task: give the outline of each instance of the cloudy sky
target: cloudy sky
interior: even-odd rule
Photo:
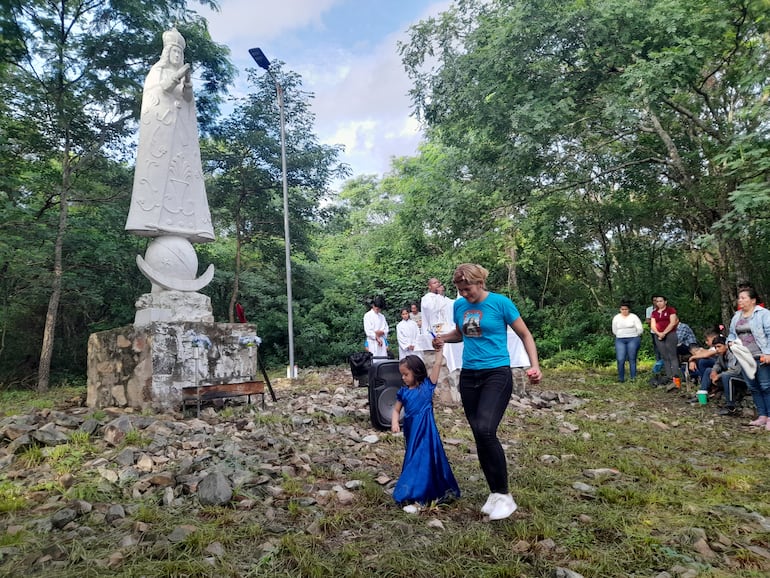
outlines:
[[[391,157],[415,154],[420,137],[420,126],[410,115],[411,106],[407,94],[410,84],[399,58],[396,46],[397,40],[406,40],[409,26],[428,16],[437,14],[449,6],[448,0],[220,0],[220,13],[201,12],[208,18],[211,35],[215,41],[230,47],[232,60],[239,71],[238,86],[245,87],[246,68],[257,68],[248,53],[249,48],[260,47],[269,59],[285,61],[285,68],[301,75],[304,89],[315,94],[313,109],[316,116],[316,134],[324,144],[343,144],[346,150],[341,160],[351,165],[354,175],[367,174],[381,175],[388,172]]]

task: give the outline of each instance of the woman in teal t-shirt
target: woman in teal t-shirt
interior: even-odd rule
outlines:
[[[453,282],[457,289],[459,298],[454,302],[454,319],[456,326],[452,331],[436,337],[437,344],[464,341],[463,360],[459,386],[463,407],[475,439],[479,461],[490,489],[490,494],[481,511],[493,520],[508,518],[518,507],[509,492],[506,456],[497,435],[497,430],[512,394],[512,378],[507,342],[507,327],[511,327],[521,340],[531,363],[527,373],[531,383],[536,384],[542,379],[535,342],[517,308],[509,298],[486,290],[487,269],[477,264],[462,264],[454,271]]]

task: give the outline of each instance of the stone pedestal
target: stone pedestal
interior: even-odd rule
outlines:
[[[146,326],[152,323],[192,322],[213,323],[214,317],[212,312],[211,301],[209,297],[200,293],[169,290],[161,290],[143,294],[136,302],[135,326]]]
[[[92,334],[88,343],[88,380],[87,403],[88,407],[131,407],[140,409],[151,408],[156,411],[173,411],[182,408],[182,388],[214,384],[246,382],[255,379],[257,370],[256,331],[255,325],[194,322],[152,322],[141,326],[129,326]]]

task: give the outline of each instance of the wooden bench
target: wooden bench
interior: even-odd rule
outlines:
[[[245,381],[247,382],[214,384],[200,384],[197,386],[188,386],[182,388],[183,401],[184,405],[199,404],[202,402],[228,398],[247,396],[249,405],[251,402],[251,395],[262,395],[262,408],[265,408],[265,381]]]

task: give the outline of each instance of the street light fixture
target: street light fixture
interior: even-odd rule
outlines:
[[[289,214],[288,209],[288,189],[286,155],[285,116],[284,108],[283,89],[278,79],[270,69],[270,62],[260,48],[253,48],[248,51],[258,66],[268,72],[275,82],[280,114],[280,133],[283,191],[284,234],[285,246],[285,260],[287,292],[289,365],[288,376],[293,379],[297,377],[295,373],[294,348],[293,313],[292,284],[290,249]]]

